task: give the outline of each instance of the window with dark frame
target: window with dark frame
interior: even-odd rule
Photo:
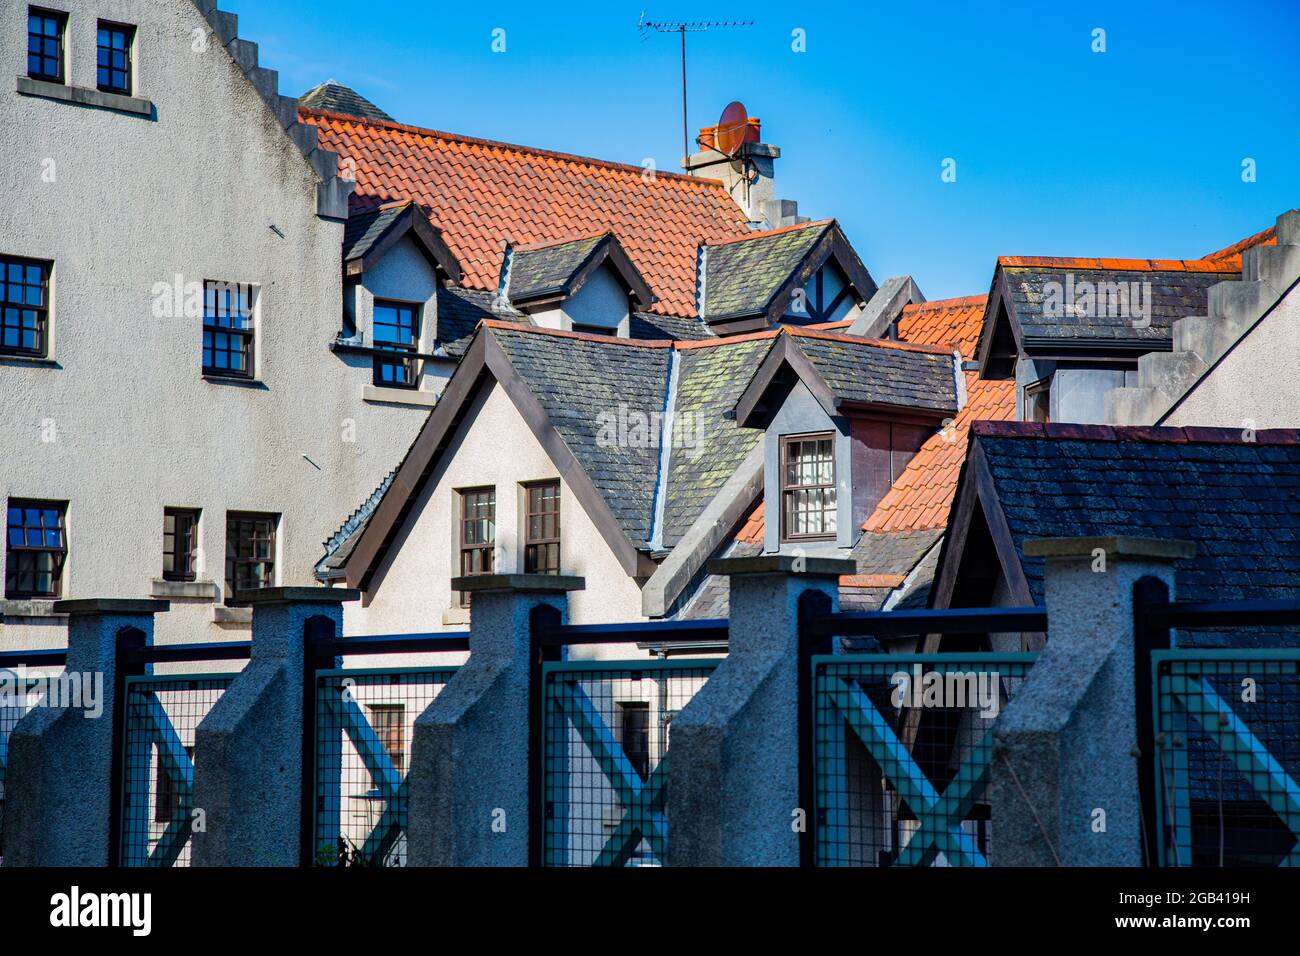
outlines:
[[[61,84],[65,83],[65,60],[64,49],[67,14],[62,12],[29,7],[28,23],[27,74],[32,79]]]
[[[1051,377],[1041,380],[1025,387],[1024,395],[1025,411],[1024,420],[1029,422],[1044,423],[1050,422],[1050,397]]]
[[[194,509],[166,508],[164,512],[163,547],[163,579],[170,581],[194,581],[196,577],[196,555],[199,512]]]
[[[208,280],[204,285],[203,347],[202,368],[204,374],[229,377],[252,378],[254,370],[254,338],[253,289],[251,285]]]
[[[155,756],[155,803],[154,822],[159,823],[170,823],[177,815],[181,807],[181,798],[179,790],[175,787],[171,776],[167,771],[160,756]],[[192,761],[195,749],[192,745],[183,747]]]
[[[560,571],[560,484],[557,480],[525,485],[526,509],[524,565],[524,573],[558,575]]]
[[[261,589],[274,586],[274,576],[277,515],[252,513],[228,512],[226,526],[226,585],[231,596],[240,591]]]
[[[129,25],[99,21],[97,31],[97,87],[100,91],[128,95],[132,93],[132,50],[135,28]]]
[[[367,705],[370,715],[370,722],[376,734],[388,755],[394,769],[400,778],[405,772],[405,708],[404,704],[384,703]]]
[[[459,491],[460,505],[458,542],[460,576],[486,575],[494,573],[495,529],[495,488],[483,488]],[[470,593],[458,591],[458,602],[461,607],[470,607]]]
[[[45,357],[47,350],[49,267],[47,263],[13,257],[0,256],[0,354]]]
[[[630,701],[618,702],[620,718],[620,744],[625,756],[643,780],[649,778],[650,758],[650,715],[648,702]]]
[[[833,433],[781,437],[780,450],[782,513],[781,537],[783,541],[834,539],[837,531],[837,496],[836,492]]]
[[[8,599],[35,598],[58,598],[61,594],[62,574],[67,555],[65,519],[66,503],[30,500],[9,499],[7,511],[5,594]]]
[[[415,388],[417,384],[417,360],[414,354],[418,352],[420,314],[417,306],[377,300],[374,305],[373,342],[376,349],[396,355],[374,355],[374,385],[383,387]]]

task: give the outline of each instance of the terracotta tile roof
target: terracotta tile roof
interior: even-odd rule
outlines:
[[[987,298],[985,294],[934,301],[905,306],[898,322],[898,334],[902,341],[944,346],[958,349],[964,359],[973,361],[980,335]]]
[[[1230,261],[1203,259],[1192,260],[1061,257],[1021,256],[998,256],[998,265],[1009,268],[1053,268],[1087,270],[1109,270],[1139,272],[1174,272],[1229,273],[1241,271],[1239,261],[1234,265]]]
[[[397,198],[421,203],[463,266],[466,287],[484,290],[496,289],[506,238],[517,244],[553,241],[612,230],[659,300],[649,310],[661,315],[694,316],[698,244],[748,236],[746,217],[718,181],[659,172],[651,180],[640,167],[320,111],[301,110],[301,118],[318,126],[321,148],[336,151],[345,165],[354,164],[357,186],[351,200],[351,210],[363,212]]]
[[[1241,253],[1246,249],[1261,245],[1276,245],[1276,225],[1237,242],[1229,246],[1206,255],[1205,260],[1230,263],[1239,271],[1241,263]]]
[[[864,531],[889,532],[940,528],[946,525],[966,452],[968,435],[972,422],[983,420],[1009,421],[1015,416],[1015,382],[1010,380],[981,380],[976,372],[967,372],[966,379],[968,403],[947,427],[927,440],[864,524]]]

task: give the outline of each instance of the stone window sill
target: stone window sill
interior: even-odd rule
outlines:
[[[173,581],[160,578],[152,579],[151,597],[165,599],[187,599],[214,602],[221,599],[220,587],[212,581],[202,579],[194,581]]]
[[[362,399],[367,402],[405,405],[419,407],[431,408],[435,406],[438,398],[432,393],[414,389],[404,389],[388,388],[366,385],[363,389]]]
[[[267,386],[260,380],[237,376],[228,376],[209,373],[203,373],[201,379],[214,385],[231,386],[262,390],[267,390]]]
[[[445,625],[468,625],[470,622],[470,608],[451,607],[444,611],[442,617],[442,623]]]
[[[213,611],[213,621],[219,626],[244,627],[252,624],[252,607],[229,607],[222,605],[215,605]]]
[[[26,355],[9,353],[0,353],[0,364],[32,367],[55,368],[62,368],[54,358],[47,356]]]
[[[43,81],[20,75],[17,79],[17,90],[20,94],[104,109],[152,118],[156,116],[155,106],[152,101],[138,97],[104,92],[93,89]]]
[[[2,599],[0,603],[0,619],[33,618],[46,618],[62,621],[67,619],[67,614],[56,614],[52,609],[54,600],[26,599]]]

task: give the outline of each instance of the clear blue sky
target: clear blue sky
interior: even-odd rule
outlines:
[[[528,3],[454,4],[407,0],[222,0],[221,7],[240,14],[240,34],[261,44],[263,65],[280,70],[283,92],[297,95],[329,77],[352,86],[401,122],[638,164],[652,156],[660,169],[676,169],[682,147],[677,36],[640,37],[636,27],[643,9],[652,20],[742,18],[754,26],[688,37],[691,131],[714,121],[726,102],[740,98],[763,121],[764,139],[780,147],[777,190],[813,218],[836,216],[876,279],[910,272],[929,298],[987,292],[997,254],[1193,258],[1272,224],[1277,214],[1300,203],[1300,2],[1201,2],[872,3],[592,4]],[[1248,156],[1257,162],[1257,182],[1243,184],[1241,163]],[[956,159],[957,182],[941,182],[943,159]],[[1106,53],[1092,53],[1094,27],[1106,30]],[[506,52],[492,52],[492,30],[505,30]],[[806,31],[806,53],[791,50],[795,29]]]

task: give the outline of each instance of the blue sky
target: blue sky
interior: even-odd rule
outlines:
[[[637,20],[749,19],[754,26],[688,37],[691,132],[714,121],[726,102],[740,98],[763,121],[764,139],[782,148],[776,188],[811,217],[837,216],[876,280],[910,272],[929,298],[987,292],[997,254],[1193,258],[1271,225],[1277,214],[1300,203],[1300,2],[923,3],[575,4],[439,4],[406,0],[222,0],[221,7],[240,14],[240,34],[261,44],[263,65],[280,70],[282,91],[296,96],[329,77],[352,86],[404,123],[639,164],[652,157],[660,169],[677,169],[681,151],[680,72],[677,36],[639,36]],[[956,182],[941,182],[942,162],[956,160]],[[1256,160],[1256,182],[1241,181],[1245,158]],[[1105,29],[1105,53],[1092,52],[1095,28]],[[505,30],[505,53],[492,51],[493,30]],[[804,30],[806,52],[792,50],[794,30]]]

